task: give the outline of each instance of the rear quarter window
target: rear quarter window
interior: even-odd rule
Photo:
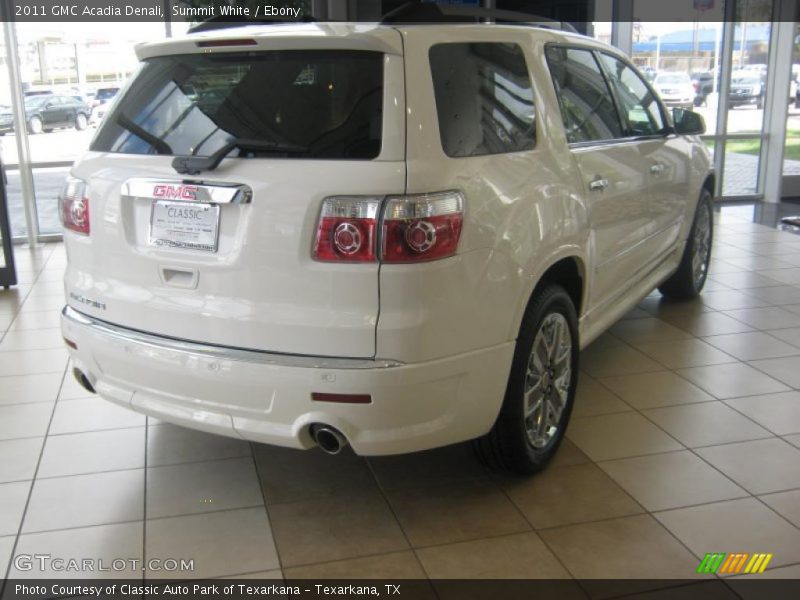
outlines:
[[[382,136],[383,75],[383,56],[380,52],[337,50],[288,50],[166,56],[146,60],[135,79],[104,122],[91,147],[95,151],[135,154],[160,154],[210,156],[234,139],[256,140],[274,144],[275,150],[240,150],[240,156],[259,155],[330,159],[372,159],[380,155]],[[281,151],[280,147],[293,148],[291,155]]]
[[[522,49],[514,43],[444,43],[432,46],[429,55],[441,141],[444,152],[451,157],[460,157],[519,152],[533,149],[536,141],[536,120],[531,80]]]

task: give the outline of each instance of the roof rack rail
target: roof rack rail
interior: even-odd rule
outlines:
[[[316,20],[309,16],[298,19],[289,20],[265,18],[249,18],[238,16],[222,15],[218,15],[201,21],[195,25],[188,29],[187,33],[194,33],[254,25],[273,25],[295,23],[306,23],[315,21]]]
[[[474,23],[483,20],[506,23],[516,23],[529,26],[560,30],[578,33],[574,26],[567,22],[563,22],[532,14],[513,11],[465,6],[421,3],[417,1],[410,1],[383,15],[381,22],[385,24],[404,23]]]

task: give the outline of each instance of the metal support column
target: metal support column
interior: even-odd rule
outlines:
[[[632,55],[634,13],[634,7],[633,0],[614,0],[612,7],[612,19],[613,21],[611,43],[616,47],[628,55]]]
[[[5,36],[6,55],[11,96],[11,102],[17,147],[20,179],[27,231],[27,238],[29,245],[34,246],[38,243],[39,230],[38,219],[30,157],[24,99],[21,87],[21,78],[19,66],[18,47],[16,32],[16,23],[12,20],[14,16],[8,13],[12,3],[1,2],[2,8],[3,28]]]
[[[735,23],[736,1],[730,1],[725,4],[724,24],[723,29],[720,68],[720,83],[718,96],[716,134],[714,156],[714,164],[716,176],[715,181],[715,197],[720,198],[722,196],[726,149],[730,83],[733,59],[733,50],[735,38]]]
[[[795,0],[775,0],[770,43],[769,60],[766,86],[767,94],[765,106],[760,161],[758,189],[764,196],[764,201],[776,203],[781,200],[782,192],[784,155],[786,136],[787,108],[787,100],[789,92],[795,32]]]
[[[327,19],[330,21],[347,21],[349,17],[349,2],[345,0],[328,0],[327,9]]]

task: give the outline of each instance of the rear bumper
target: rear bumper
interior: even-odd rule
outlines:
[[[86,373],[98,394],[108,400],[146,414],[195,429],[287,447],[306,448],[313,446],[308,427],[316,422],[340,429],[358,455],[396,454],[436,447],[478,437],[492,428],[502,402],[514,348],[513,342],[453,357],[412,364],[378,360],[346,359],[274,354],[173,340],[108,324],[66,307],[62,315],[62,333],[78,347],[70,350],[74,366]],[[371,404],[341,404],[311,400],[312,393],[371,394]]]

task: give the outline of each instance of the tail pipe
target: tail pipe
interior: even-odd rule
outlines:
[[[80,385],[90,393],[95,394],[96,392],[88,376],[78,368],[74,368],[72,372],[74,377]]]
[[[336,455],[348,444],[347,440],[343,434],[335,428],[327,425],[319,424],[315,424],[310,427],[310,435],[320,449],[327,454]]]

